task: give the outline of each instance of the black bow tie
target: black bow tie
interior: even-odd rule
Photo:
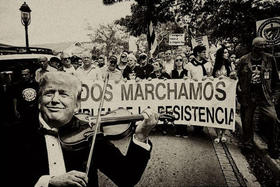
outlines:
[[[47,129],[42,127],[40,128],[39,129],[39,133],[43,135],[50,135],[56,137],[58,137],[58,133],[56,131]]]

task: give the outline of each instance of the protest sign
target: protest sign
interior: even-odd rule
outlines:
[[[183,33],[178,33],[176,34],[170,34],[169,37],[169,45],[177,46],[184,45],[185,45],[185,34]]]
[[[275,18],[264,19],[266,20],[261,20],[256,22],[256,27],[257,35],[262,37],[266,39],[268,43],[269,44],[273,45],[277,45],[280,44],[280,17],[273,17]]]
[[[129,51],[136,52],[138,50],[137,46],[136,42],[137,44],[137,38],[133,36],[130,36],[129,39]]]
[[[191,42],[192,44],[192,48],[196,47],[194,46],[202,45],[206,47],[206,51],[207,55],[209,51],[209,46],[208,37],[206,36],[202,36],[200,37],[192,38]]]
[[[227,78],[220,80],[219,79],[200,81],[184,80],[179,79],[161,80],[145,80],[136,83],[134,80],[116,84],[112,81],[109,81],[105,95],[104,105],[101,110],[101,114],[117,109],[121,107],[130,111],[134,114],[138,114],[146,108],[149,107],[159,112],[168,112],[172,111],[175,118],[175,124],[179,124],[214,127],[234,130],[235,122],[235,93],[237,81]],[[103,82],[83,83],[82,102],[81,112],[96,115],[101,98],[103,85]]]
[[[200,37],[192,38],[191,43],[192,41],[192,46],[193,48],[198,45],[203,45],[207,47],[209,49],[208,37],[206,36],[202,36]]]

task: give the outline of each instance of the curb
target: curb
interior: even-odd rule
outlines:
[[[251,172],[249,164],[246,159],[244,155],[241,152],[238,146],[238,141],[235,137],[234,138],[230,132],[231,131],[226,131],[226,136],[228,140],[227,142],[223,144],[223,143],[216,144],[213,142],[214,149],[217,146],[224,151],[223,147],[227,147],[228,150],[234,164],[237,167],[238,173],[235,173],[236,179],[237,181],[238,179],[239,186],[257,187],[261,187],[260,183],[257,180],[253,173]],[[211,137],[212,141],[216,137],[216,133],[213,128],[208,128],[208,132]],[[229,183],[228,182],[228,186],[236,186],[235,184]],[[216,153],[218,158],[219,160],[219,153]]]
[[[269,167],[272,170],[274,177],[280,180],[280,159],[272,159],[269,155],[267,151],[267,145],[264,141],[258,134],[254,132],[254,138],[255,150],[256,152],[260,157]],[[239,116],[237,117],[236,118],[236,126],[237,124],[239,128],[242,132],[242,124]]]

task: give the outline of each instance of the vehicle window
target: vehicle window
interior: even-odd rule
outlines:
[[[18,79],[20,72],[21,69],[25,68],[29,68],[31,72],[31,75],[34,75],[35,71],[39,68],[39,64],[37,63],[37,59],[15,59],[17,60],[11,59],[13,60],[0,60],[0,73],[3,74],[12,74],[11,77],[13,81],[16,81]]]

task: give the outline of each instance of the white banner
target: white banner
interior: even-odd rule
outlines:
[[[175,124],[180,124],[212,127],[235,130],[235,107],[236,85],[237,81],[226,78],[220,80],[219,79],[200,81],[196,81],[179,79],[159,80],[144,80],[140,82],[136,82],[133,80],[116,84],[112,81],[109,81],[105,95],[105,99],[101,114],[123,107],[130,111],[134,114],[138,114],[146,108],[149,107],[159,112],[168,112],[172,111],[175,118]],[[103,82],[83,83],[82,102],[81,112],[93,115],[97,115],[98,108],[102,93]]]

